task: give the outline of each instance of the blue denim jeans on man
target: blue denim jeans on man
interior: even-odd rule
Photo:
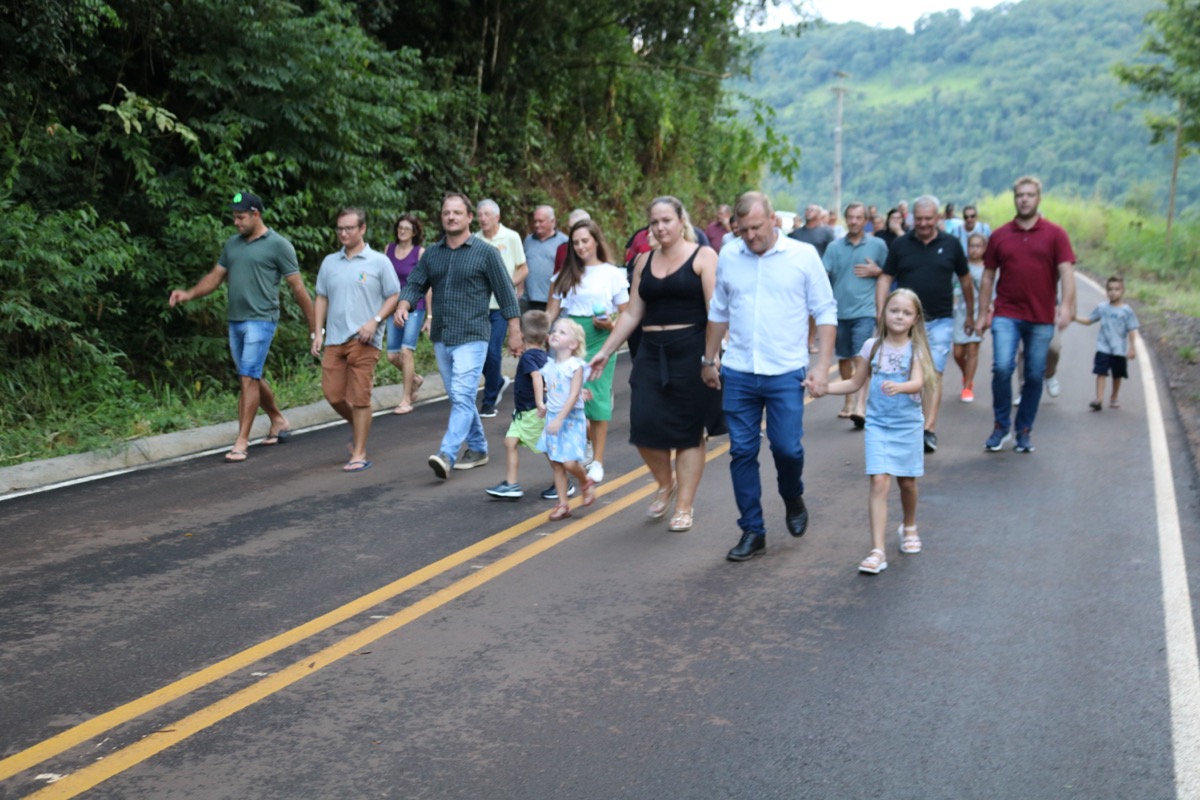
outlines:
[[[722,368],[723,408],[730,435],[731,477],[739,514],[738,526],[745,533],[766,533],[761,500],[762,488],[758,457],[761,445],[761,427],[765,410],[767,424],[767,437],[776,466],[779,495],[785,499],[803,495],[804,452],[801,440],[803,435],[804,381],[807,370],[803,368],[780,375],[759,375]]]
[[[497,402],[503,378],[501,371],[504,339],[508,328],[508,322],[499,310],[492,310],[489,315],[490,327],[490,339],[488,343],[486,358],[483,367],[484,387],[482,408],[494,408]]]
[[[486,341],[479,340],[455,346],[447,346],[440,342],[434,342],[434,352],[440,373],[451,403],[450,414],[446,432],[439,449],[446,456],[451,467],[457,459],[462,443],[466,442],[468,449],[482,453],[488,453],[488,445],[481,420],[475,404],[475,397],[488,345]]]
[[[1012,377],[1016,367],[1016,356],[1019,344],[1024,344],[1024,370],[1022,391],[1016,419],[1016,431],[1032,431],[1042,395],[1048,352],[1055,328],[1053,324],[1033,323],[1006,317],[995,317],[992,322],[994,365],[992,383],[993,407],[996,424],[1006,432],[1011,429],[1012,389]]]

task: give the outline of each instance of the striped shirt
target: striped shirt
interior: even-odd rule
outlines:
[[[448,247],[444,238],[428,247],[410,276],[401,296],[411,309],[432,287],[433,319],[430,339],[450,347],[474,341],[486,341],[490,339],[489,298],[493,293],[499,302],[501,315],[508,320],[519,316],[520,312],[513,284],[498,250],[473,233],[463,244],[456,248]]]

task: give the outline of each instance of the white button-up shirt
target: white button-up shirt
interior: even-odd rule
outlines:
[[[729,324],[729,344],[722,358],[723,365],[735,371],[763,375],[780,375],[809,366],[808,318],[811,314],[819,325],[837,325],[837,308],[830,282],[814,246],[788,238],[776,229],[776,244],[761,256],[751,252],[741,238],[722,248],[719,255],[716,282],[708,317],[710,321]]]

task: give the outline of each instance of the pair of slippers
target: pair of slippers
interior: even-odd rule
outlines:
[[[261,440],[260,444],[267,446],[281,444],[288,442],[292,434],[289,427],[278,431],[269,431],[268,435]],[[243,450],[232,450],[225,454],[224,459],[225,463],[242,463],[246,461],[248,457],[247,451]]]

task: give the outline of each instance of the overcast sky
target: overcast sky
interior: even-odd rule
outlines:
[[[902,27],[911,31],[915,22],[924,14],[957,8],[968,18],[973,8],[990,8],[998,4],[1001,0],[969,0],[965,1],[945,0],[810,0],[811,4],[826,21],[833,23],[856,21],[873,26],[892,27]],[[779,19],[765,27],[776,27],[779,21],[792,21]]]

